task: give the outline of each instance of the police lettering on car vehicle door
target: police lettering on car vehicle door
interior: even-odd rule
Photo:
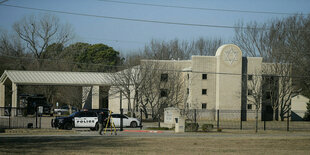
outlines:
[[[75,127],[94,127],[96,124],[98,120],[96,113],[92,112],[84,112],[80,113],[77,117],[76,116],[74,120],[75,122]]]

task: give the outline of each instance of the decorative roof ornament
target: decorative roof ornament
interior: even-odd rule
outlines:
[[[235,61],[238,61],[237,57],[238,55],[237,51],[234,50],[233,47],[229,47],[229,49],[224,52],[225,56],[224,62],[225,61],[230,63],[231,66]]]

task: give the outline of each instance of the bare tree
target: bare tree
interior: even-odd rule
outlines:
[[[57,17],[50,15],[45,14],[45,15],[37,17],[38,16],[31,16],[25,17],[20,21],[16,22],[13,26],[14,29],[17,34],[26,44],[27,49],[31,52],[33,53],[34,57],[38,59],[43,58],[42,54],[48,46],[52,43],[59,43],[64,44],[66,43],[73,38],[73,31],[70,25],[67,24],[65,25],[60,24],[59,20]]]
[[[148,60],[150,61],[145,61],[140,65],[145,71],[146,74],[145,79],[141,85],[142,90],[143,90],[140,94],[142,99],[139,101],[143,101],[146,108],[150,108],[153,120],[159,120],[163,113],[163,109],[167,107],[178,107],[183,106],[184,94],[185,94],[184,83],[184,79],[182,73],[177,70],[177,68],[173,67],[173,61],[171,65],[164,62],[158,61],[152,60],[154,61]]]
[[[220,39],[205,39],[201,37],[201,38],[197,39],[199,40],[194,41],[194,45],[195,49],[193,54],[204,55],[210,56],[214,56],[217,50],[224,42]]]
[[[25,55],[24,50],[24,48],[22,44],[20,39],[16,36],[12,35],[9,35],[9,34],[5,32],[1,32],[0,37],[0,55],[9,56],[23,56]]]
[[[114,73],[110,73],[108,77],[115,89],[112,89],[118,92],[112,92],[115,93],[122,93],[128,101],[128,110],[132,116],[135,116],[135,113],[139,105],[138,106],[139,100],[139,93],[141,88],[141,84],[145,77],[141,70],[140,66],[131,66],[133,67],[123,68],[124,70]],[[133,105],[131,102],[131,96],[133,92]]]
[[[220,39],[206,39],[201,37],[197,40],[191,41],[193,42],[184,41],[180,41],[177,39],[172,40],[167,42],[163,41],[152,40],[149,45],[146,45],[143,52],[143,55],[145,55],[145,58],[159,60],[176,60],[180,59],[182,60],[186,60],[190,59],[192,55],[215,55],[216,49],[224,43],[224,41]]]
[[[263,68],[263,74],[265,74],[265,78],[264,79],[265,83],[264,88],[268,90],[266,93],[270,97],[269,101],[273,110],[273,120],[277,120],[277,117],[280,115],[281,120],[283,121],[286,116],[284,115],[289,112],[290,108],[290,100],[292,97],[295,90],[295,87],[292,86],[292,80],[291,76],[292,72],[291,68],[291,64],[282,64],[276,63],[274,64],[265,64]]]
[[[246,26],[242,23],[237,24],[237,28],[235,30],[235,34],[234,43],[240,47],[244,51],[247,56],[256,56],[263,57],[263,61],[272,63],[274,64],[262,70],[265,71],[265,78],[269,83],[268,85],[273,87],[268,91],[273,109],[274,119],[278,108],[282,121],[284,116],[290,108],[289,101],[298,88],[303,88],[308,96],[310,91],[307,91],[307,83],[310,83],[308,79],[297,78],[293,79],[291,75],[300,76],[309,76],[308,66],[304,64],[308,64],[309,53],[310,45],[309,35],[310,33],[310,16],[294,15],[286,18],[274,20],[265,23],[259,24],[255,22],[249,23]]]
[[[250,90],[251,92],[250,94],[247,98],[248,102],[253,104],[255,107],[255,119],[256,123],[255,130],[257,133],[258,129],[258,113],[261,108],[262,101],[263,97],[263,91],[264,81],[262,76],[261,71],[260,69],[256,69],[254,73],[254,74],[247,75],[252,77],[252,79],[247,81],[249,82],[247,83],[246,84],[249,92]]]

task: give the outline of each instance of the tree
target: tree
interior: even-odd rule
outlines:
[[[140,105],[149,109],[150,107],[153,120],[159,120],[163,113],[164,108],[169,107],[176,107],[183,106],[184,94],[185,94],[184,83],[184,78],[181,72],[178,71],[178,68],[175,68],[173,63],[167,63],[159,61],[153,60],[146,61],[142,61],[141,66],[144,71],[142,71],[146,74],[144,79],[142,82],[141,87],[140,96]]]
[[[90,70],[90,69],[98,71],[110,71],[117,70],[117,66],[121,65],[123,60],[119,57],[119,52],[114,50],[113,48],[103,44],[96,44],[92,45],[89,45],[86,49],[81,51],[75,59],[76,62],[80,63],[84,63],[83,65],[79,65],[80,68]],[[97,64],[99,65],[95,66],[92,64]],[[91,65],[87,65],[87,64],[91,64]]]
[[[303,119],[306,121],[310,121],[310,102],[308,102],[307,105],[307,111],[306,111]]]
[[[292,72],[290,64],[284,64],[274,63],[272,64],[265,64],[263,67],[262,71],[265,76],[264,80],[265,82],[264,88],[266,89],[270,89],[267,92],[270,97],[270,103],[273,110],[273,120],[277,120],[278,115],[279,115],[282,121],[283,121],[290,109],[290,100],[292,96],[294,91],[294,87],[292,85],[292,80],[291,76]]]
[[[249,82],[247,83],[243,83],[247,85],[248,91],[251,91],[251,96],[250,94],[247,98],[248,102],[252,103],[255,107],[255,120],[256,124],[255,129],[256,133],[258,130],[258,113],[261,108],[261,104],[262,104],[264,84],[265,80],[264,81],[261,72],[261,68],[257,68],[255,71],[255,73],[250,75],[250,76],[252,76],[252,79],[247,81]]]
[[[294,78],[290,75],[301,76],[305,76],[310,75],[307,65],[309,61],[307,61],[308,55],[307,51],[310,49],[310,43],[309,38],[304,35],[309,35],[309,30],[310,16],[306,17],[302,15],[295,15],[293,16],[275,20],[261,24],[254,22],[248,23],[245,27],[243,23],[239,23],[235,31],[234,43],[240,47],[244,51],[247,56],[258,56],[263,57],[263,61],[272,63],[275,65],[270,65],[265,71],[270,73],[264,75],[269,78],[270,85],[274,86],[270,92],[271,102],[274,112],[274,120],[278,109],[282,121],[289,108],[289,99],[299,88],[308,89],[304,87],[308,84],[310,79]]]
[[[205,39],[201,37],[199,39],[194,42],[194,46],[195,48],[194,53],[191,54],[195,54],[202,55],[210,56],[214,56],[217,50],[223,43],[224,42],[220,39]]]
[[[22,45],[21,41],[18,37],[14,35],[10,35],[7,33],[3,31],[1,32],[0,33],[0,55],[7,56],[24,56],[25,54],[24,50],[24,46]]]
[[[47,47],[53,43],[61,44],[65,44],[73,38],[73,31],[70,25],[68,24],[62,25],[64,24],[60,24],[59,19],[56,17],[51,15],[45,14],[46,15],[38,16],[31,16],[25,17],[21,20],[17,22],[13,25],[13,28],[17,34],[25,43],[27,48],[33,55],[36,59],[41,59],[45,57],[41,54],[46,50]]]
[[[222,45],[225,42],[220,39],[205,39],[201,37],[197,40],[191,41],[193,42],[184,41],[180,41],[177,39],[172,40],[167,42],[163,41],[152,40],[149,45],[146,45],[142,53],[143,54],[145,58],[149,59],[162,60],[172,60],[172,59],[176,60],[180,59],[182,60],[186,60],[190,59],[192,55],[215,55],[216,49]]]
[[[116,91],[112,93],[122,93],[128,101],[127,103],[128,105],[128,112],[130,112],[131,116],[135,116],[135,112],[137,107],[138,107],[139,94],[141,81],[145,80],[144,79],[141,71],[140,66],[129,66],[129,67],[124,69],[124,70],[114,73],[110,73],[108,76],[109,80],[111,81],[114,88],[113,90]],[[134,94],[133,103],[133,107],[131,107],[131,102],[132,96],[131,98],[132,93]]]

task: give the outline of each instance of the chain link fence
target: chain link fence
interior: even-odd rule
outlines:
[[[255,110],[249,110],[245,111],[237,110],[216,110],[196,109],[192,109],[184,112],[183,113],[187,120],[187,122],[196,122],[201,126],[204,124],[212,124],[215,128],[228,129],[251,130],[255,130],[256,126],[256,114]],[[290,111],[288,115],[287,113],[282,120],[280,116],[274,117],[278,120],[274,120],[273,115],[264,111],[259,110],[257,114],[258,118],[258,125],[257,123],[258,130],[277,130],[300,131],[310,131],[310,121],[306,121],[302,118],[304,115],[305,111]]]

